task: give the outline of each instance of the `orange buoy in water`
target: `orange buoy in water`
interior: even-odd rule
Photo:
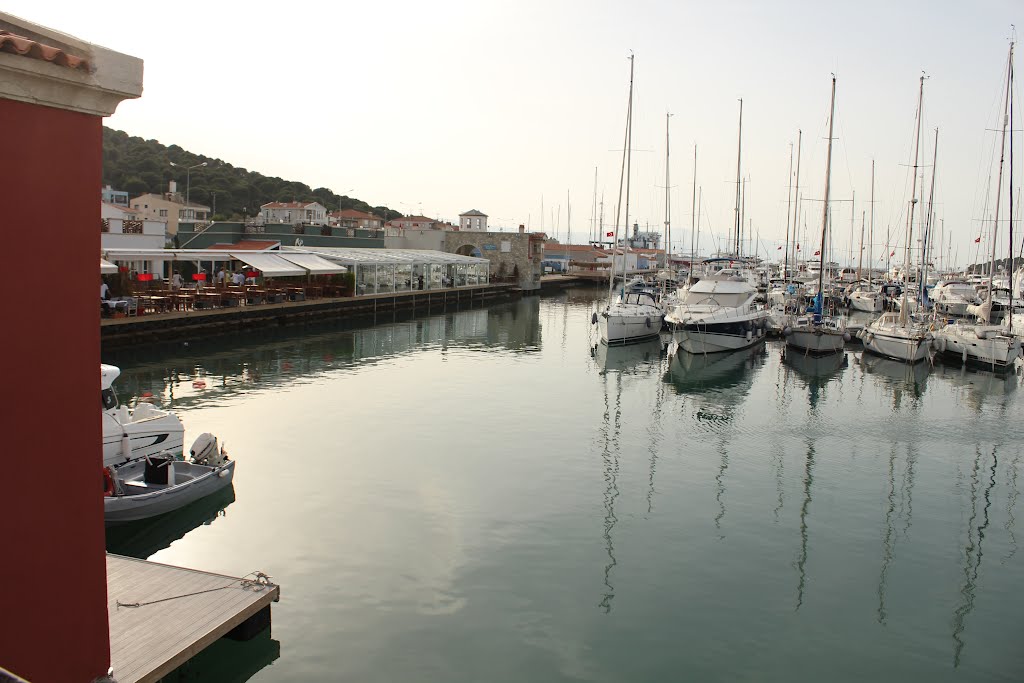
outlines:
[[[206,388],[206,384],[205,380],[199,379],[200,380],[195,380],[192,384],[193,388],[201,389]]]

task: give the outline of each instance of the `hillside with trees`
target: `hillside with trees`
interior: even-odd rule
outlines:
[[[390,220],[403,214],[383,206],[373,207],[360,200],[336,194],[328,188],[311,188],[304,183],[266,176],[234,166],[224,161],[187,151],[176,145],[166,146],[157,141],[131,136],[124,132],[103,127],[103,184],[127,192],[131,198],[146,193],[166,193],[170,180],[177,180],[179,192],[186,192],[185,168],[206,162],[207,166],[192,171],[190,200],[214,208],[214,220],[237,220],[257,214],[261,205],[275,201],[317,201],[332,211],[340,209],[354,209],[370,212]],[[181,168],[172,167],[169,162],[176,164]]]

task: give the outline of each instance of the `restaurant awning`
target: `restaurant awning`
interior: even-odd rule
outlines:
[[[100,261],[100,274],[113,274],[118,272],[118,266],[114,264],[101,258]]]
[[[337,274],[347,272],[347,268],[315,255],[311,254],[292,252],[279,252],[279,257],[284,259],[305,269],[311,274]]]
[[[263,252],[230,252],[230,257],[262,272],[265,277],[294,276],[306,275],[306,269],[279,256]]]

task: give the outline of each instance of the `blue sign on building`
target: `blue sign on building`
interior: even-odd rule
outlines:
[[[484,244],[483,247],[484,250],[489,250],[487,251],[496,250],[497,246],[493,244]]]

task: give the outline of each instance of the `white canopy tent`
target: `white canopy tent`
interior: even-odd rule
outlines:
[[[261,271],[266,277],[300,276],[310,274],[330,274],[348,272],[345,267],[308,253],[294,252],[240,250],[218,249],[107,249],[102,254],[108,261],[127,262],[148,262],[159,263],[170,262],[225,263],[231,261],[239,261],[254,269]],[[111,264],[114,269],[113,273],[117,271],[117,265]]]
[[[105,260],[102,257],[100,260],[100,274],[113,274],[118,272],[118,266],[115,264]]]

